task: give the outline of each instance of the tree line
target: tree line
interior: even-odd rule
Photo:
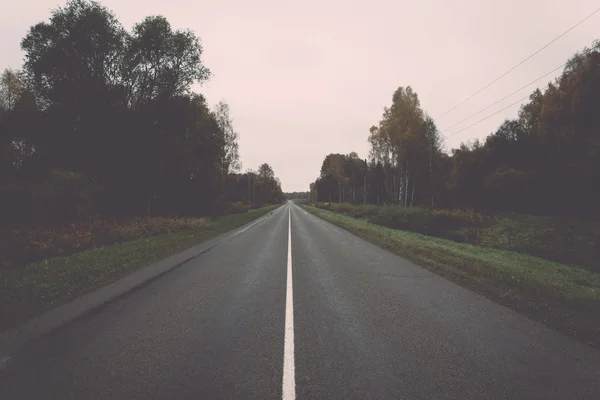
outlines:
[[[283,201],[281,186],[269,164],[263,164],[255,171],[240,172],[237,132],[233,128],[228,105],[222,102],[211,109],[202,95],[191,90],[193,84],[206,82],[212,74],[202,61],[203,49],[199,38],[190,30],[174,30],[164,16],[149,16],[127,32],[111,11],[94,1],[73,0],[53,11],[48,22],[41,22],[31,27],[20,43],[25,55],[22,70],[6,69],[0,77],[0,223],[33,223],[70,220],[90,216],[121,218],[149,215],[203,215],[222,212],[228,202],[244,202],[255,206]]]
[[[318,179],[310,185],[311,201],[324,201],[450,208],[471,208],[496,212],[517,212],[548,215],[599,216],[600,190],[600,62],[599,42],[595,42],[592,46],[577,53],[568,61],[561,75],[542,89],[533,90],[526,104],[522,105],[516,118],[506,120],[484,140],[464,143],[449,152],[445,150],[442,137],[433,120],[421,107],[417,94],[411,87],[400,87],[393,94],[391,107],[385,107],[379,124],[371,127],[369,134],[370,153],[368,159],[360,159],[356,153],[326,155]]]
[[[308,200],[310,196],[310,192],[307,191],[303,192],[299,192],[296,191],[292,192],[284,192],[284,195],[286,199],[290,199],[292,200],[296,199],[303,200]]]

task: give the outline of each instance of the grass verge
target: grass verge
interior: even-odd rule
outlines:
[[[600,221],[591,219],[543,216],[536,216],[513,213],[490,214],[469,210],[461,210],[435,209],[419,207],[406,207],[395,205],[384,206],[342,203],[312,203],[316,207],[361,219],[386,227],[447,239],[456,242],[467,243],[481,247],[487,247],[524,253],[562,263],[580,266],[600,274]]]
[[[306,210],[355,234],[402,256],[436,273],[473,290],[497,302],[512,308],[529,317],[592,346],[600,347],[600,274],[575,266],[568,265],[516,252],[482,247],[385,227],[323,209],[310,206],[303,206]]]
[[[278,207],[275,205],[248,211],[247,213],[227,215],[205,223],[199,227],[155,236],[145,237],[108,246],[95,248],[68,256],[51,258],[38,263],[33,263],[17,268],[0,270],[0,331],[6,329],[54,307],[65,303],[99,287],[111,283],[135,270],[184,250],[257,219]]]

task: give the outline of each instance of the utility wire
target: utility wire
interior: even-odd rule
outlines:
[[[580,21],[561,34],[545,45],[530,55],[526,58],[491,82],[486,85],[482,88],[453,107],[441,115],[436,118],[440,118],[446,115],[478,94],[502,78],[533,57],[552,44],[585,21],[600,11],[600,7]]]
[[[563,67],[568,63],[565,63],[560,66],[556,68],[542,76],[527,84],[518,89],[499,100],[495,102],[480,110],[466,118],[458,122],[453,125],[443,129],[440,133],[445,132],[455,127],[488,109],[522,90],[531,85],[551,74]]]
[[[456,123],[455,124],[440,131],[440,133],[447,132],[447,131],[464,122],[479,114],[495,105],[520,91],[542,79],[549,75],[566,66],[570,62],[567,62],[540,77],[516,90],[497,101],[480,110],[466,118]],[[481,120],[473,124],[466,127],[451,135],[446,137],[450,137],[469,128],[506,109],[520,102],[527,98],[526,97],[514,103]],[[588,54],[593,48],[586,48],[580,55],[582,56]]]
[[[525,100],[530,96],[528,95],[517,101],[491,114],[464,128],[463,128],[456,132],[446,137],[446,139],[456,135],[457,134],[478,124],[484,121],[513,106]]]

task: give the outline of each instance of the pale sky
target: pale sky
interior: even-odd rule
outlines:
[[[418,93],[422,106],[434,119],[441,131],[564,63],[571,55],[599,37],[600,12],[595,15],[488,89],[442,118],[437,117],[497,77],[598,8],[600,3],[588,0],[411,0],[329,1],[219,0],[103,0],[127,30],[148,15],[164,15],[175,29],[192,29],[202,39],[205,65],[215,74],[209,83],[197,88],[212,105],[224,99],[230,106],[235,128],[240,134],[240,151],[243,170],[257,168],[262,161],[271,164],[285,191],[305,191],[318,175],[323,158],[329,153],[348,153],[355,150],[362,158],[367,158],[369,147],[367,141],[369,127],[379,122],[384,106],[389,106],[396,87],[410,85]],[[50,18],[50,10],[66,3],[58,0],[3,0],[0,4],[0,69],[21,67],[23,58],[19,43],[31,25]],[[446,140],[446,148],[456,148],[461,142],[487,136],[506,118],[517,116],[516,106]],[[524,97],[534,89],[535,84],[444,134],[448,135]],[[539,83],[543,87],[553,76]]]

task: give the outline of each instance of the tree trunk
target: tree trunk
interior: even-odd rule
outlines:
[[[385,194],[384,204],[394,204],[394,195],[395,189],[394,191],[395,172],[391,164],[388,168],[388,173],[386,176],[386,182],[388,186],[386,191]]]
[[[379,197],[381,191],[385,190],[386,185],[386,181],[385,168],[384,170],[382,166],[383,176],[381,177],[382,179],[381,181],[378,176],[378,179],[377,177],[378,191],[378,205],[379,205],[381,200]],[[380,182],[383,186],[383,188],[382,189],[379,185]]]
[[[364,191],[363,196],[363,204],[365,204],[366,206],[367,200],[367,174],[365,171],[364,180],[364,188],[363,186]]]
[[[404,175],[405,173],[402,162],[400,165],[399,184],[398,183],[399,190],[397,195],[398,197],[398,203],[404,205],[404,200],[403,202],[404,197],[403,192],[404,194]]]
[[[412,189],[411,200],[410,205],[412,208],[413,204],[415,189],[415,182],[413,182]]]
[[[400,204],[401,200],[398,195],[402,190],[401,183],[402,185],[402,181],[401,177],[403,172],[402,165],[397,165],[395,169],[399,172],[397,172],[398,177],[394,176],[395,186],[396,189],[393,194],[394,204]]]
[[[388,173],[386,176],[387,189],[386,193],[386,197],[385,201],[387,205],[388,202],[394,203],[394,196],[395,190],[394,186],[395,178],[395,172],[392,166],[388,166]]]
[[[354,166],[352,169],[352,188],[353,204],[356,204],[356,186],[355,175]]]
[[[377,204],[379,207],[380,203],[380,191],[379,178],[377,175],[377,173],[375,173],[376,192],[376,198]]]
[[[407,203],[408,197],[408,191],[409,177],[409,173],[408,160],[407,162],[406,169],[404,179],[405,177],[404,186],[404,206],[406,206],[408,202]]]
[[[430,181],[431,199],[431,203],[432,209],[434,206],[434,185],[433,178],[432,159],[433,147],[434,146],[430,145],[429,154],[429,165]]]
[[[404,194],[406,190],[405,185],[406,185],[406,181],[404,177],[406,173],[406,168],[405,168],[403,163],[400,163],[400,173],[398,177],[399,182],[398,183],[398,203],[400,203],[405,206],[406,206],[406,200]]]

